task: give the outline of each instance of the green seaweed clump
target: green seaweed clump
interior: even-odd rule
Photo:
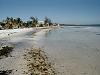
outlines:
[[[12,53],[13,47],[5,46],[1,48],[0,51],[0,57],[3,56],[9,57],[8,56],[10,53],[11,51]]]
[[[0,75],[8,75],[13,71],[11,70],[8,70],[4,71],[0,71]]]

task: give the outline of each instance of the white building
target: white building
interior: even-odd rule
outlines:
[[[60,24],[58,24],[58,26],[59,28]]]
[[[0,30],[2,30],[3,29],[1,25],[0,26]]]
[[[38,24],[44,24],[44,21],[38,21]]]

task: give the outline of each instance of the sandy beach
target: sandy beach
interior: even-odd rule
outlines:
[[[18,29],[6,30],[1,30],[0,33],[0,45],[3,46],[5,45],[14,47],[13,51],[9,54],[11,55],[7,57],[2,57],[4,58],[0,59],[0,71],[12,70],[11,74],[8,75],[30,75],[31,71],[28,73],[23,73],[26,72],[30,69],[27,67],[27,63],[28,65],[29,63],[27,60],[31,58],[28,57],[31,55],[27,54],[27,53],[31,51],[32,53],[32,49],[34,51],[33,47],[36,48],[35,41],[36,40],[37,40],[40,38],[35,36],[39,34],[40,35],[41,35],[45,33],[45,32],[49,30],[50,29],[46,29],[38,28],[39,29],[35,28],[26,28],[22,29]],[[26,60],[23,58],[29,58]],[[32,63],[33,63],[33,61],[29,62]],[[27,57],[25,56],[27,55]]]

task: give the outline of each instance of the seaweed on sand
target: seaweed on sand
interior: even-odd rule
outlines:
[[[26,61],[27,59],[28,63],[27,65],[29,69],[27,73],[26,71],[27,75],[30,71],[30,74],[28,75],[56,75],[55,69],[54,69],[53,65],[49,62],[48,58],[45,54],[45,52],[40,49],[34,49],[34,48],[30,51],[25,55],[24,54]]]
[[[1,48],[0,51],[0,57],[3,56],[8,57],[8,56],[10,53],[11,51],[12,53],[13,47],[5,46]]]
[[[0,71],[0,75],[8,75],[13,71],[11,70],[8,70],[4,71]]]

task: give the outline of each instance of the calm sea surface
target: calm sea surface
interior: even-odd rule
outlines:
[[[55,64],[56,68],[59,72],[59,75],[100,75],[100,27],[92,26],[65,26],[64,28],[60,28],[52,30],[48,32],[40,38],[37,42],[39,46],[44,48],[46,53],[53,59],[54,59]]]

